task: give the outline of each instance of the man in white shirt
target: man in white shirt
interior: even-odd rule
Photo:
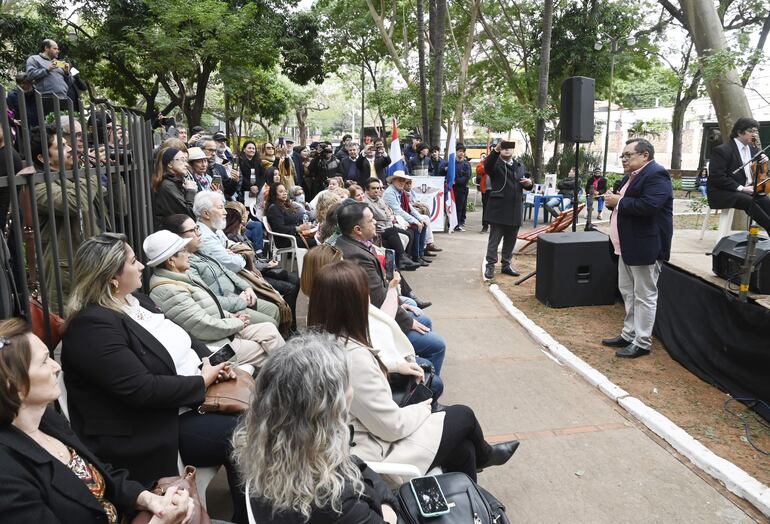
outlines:
[[[197,218],[197,223],[200,229],[203,244],[210,254],[226,268],[236,273],[244,269],[246,263],[244,257],[229,250],[235,243],[226,238],[224,231],[226,224],[226,212],[224,199],[222,193],[211,191],[201,191],[196,194],[193,206],[193,211]]]
[[[732,208],[744,210],[764,229],[770,233],[770,198],[766,195],[754,195],[754,176],[751,163],[741,168],[741,166],[753,157],[758,151],[754,144],[754,139],[758,132],[759,123],[751,118],[742,117],[735,122],[729,140],[712,151],[707,186],[707,194],[710,207],[716,209],[727,209]],[[759,163],[767,163],[767,157],[763,154],[760,159]],[[770,186],[759,192],[768,192]]]

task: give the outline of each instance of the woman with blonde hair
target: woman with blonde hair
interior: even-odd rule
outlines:
[[[247,490],[256,522],[263,524],[322,524],[345,521],[396,524],[397,516],[394,510],[399,505],[382,480],[351,454],[347,421],[351,400],[350,375],[344,349],[328,334],[310,333],[292,338],[277,354],[269,356],[256,380],[252,404],[233,436],[234,457],[243,483]]]
[[[170,147],[160,150],[156,161],[155,170],[151,185],[153,193],[153,209],[155,230],[159,228],[164,218],[174,214],[182,213],[194,218],[193,207],[194,199],[197,192],[197,185],[194,181],[187,178],[188,172],[188,162],[187,153],[174,147]]]
[[[237,416],[220,413],[199,414],[198,408],[204,401],[207,388],[216,382],[235,377],[227,364],[210,365],[208,358],[211,353],[207,347],[164,316],[152,299],[136,292],[142,287],[142,272],[144,268],[123,235],[103,234],[90,238],[78,249],[74,264],[74,285],[68,305],[68,322],[62,343],[61,359],[72,427],[85,444],[101,459],[117,467],[128,469],[137,481],[148,484],[160,478],[178,474],[178,458],[185,464],[203,467],[224,465],[227,470],[236,523],[243,521],[245,506],[238,490],[238,481],[230,457],[229,441],[237,421]]]

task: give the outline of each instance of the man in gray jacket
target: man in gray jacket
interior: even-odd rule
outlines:
[[[26,62],[26,68],[27,78],[33,82],[35,87],[40,93],[48,96],[44,98],[44,110],[46,114],[53,110],[52,95],[60,99],[67,99],[70,77],[70,64],[58,60],[59,52],[58,44],[50,39],[44,39],[42,44],[40,53],[29,57]]]

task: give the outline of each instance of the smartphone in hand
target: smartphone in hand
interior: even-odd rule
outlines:
[[[219,365],[219,364],[230,361],[235,355],[235,351],[229,343],[223,346],[209,357],[209,364],[213,366]],[[200,369],[202,366],[202,362],[199,367]]]

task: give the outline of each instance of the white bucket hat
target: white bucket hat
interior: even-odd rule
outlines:
[[[183,249],[193,239],[189,238],[183,238],[167,230],[160,230],[146,237],[143,243],[143,249],[149,260],[146,265],[152,267],[156,267]]]
[[[190,147],[187,152],[188,156],[188,161],[190,162],[201,159],[207,159],[207,157],[203,150],[199,147]]]

